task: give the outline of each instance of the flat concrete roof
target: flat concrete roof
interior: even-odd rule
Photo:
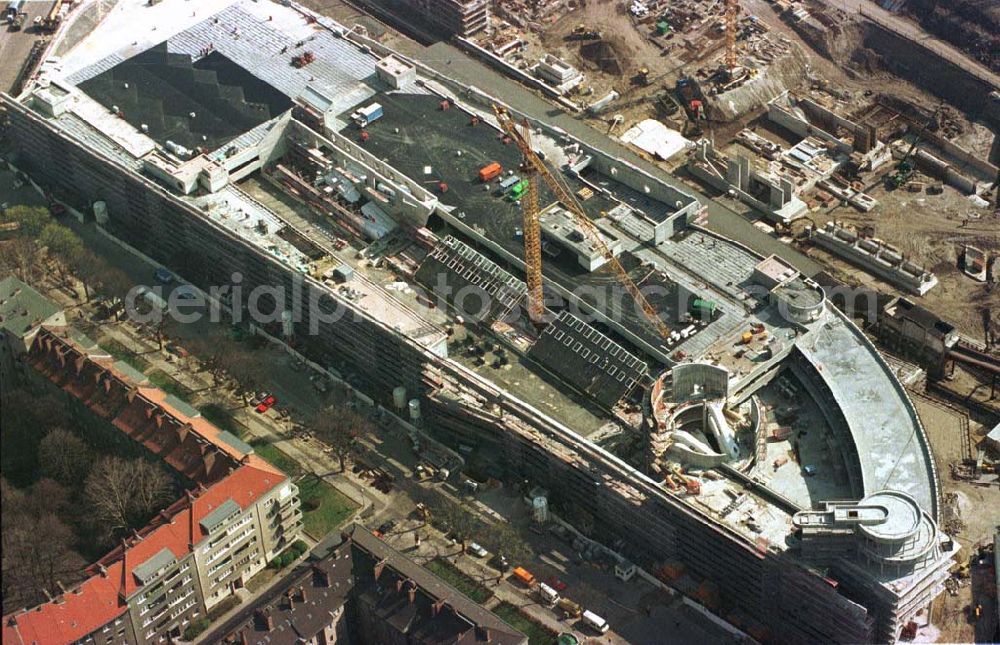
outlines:
[[[27,332],[62,310],[57,304],[14,276],[10,276],[0,280],[0,328],[19,338],[23,337]]]
[[[796,346],[817,371],[829,389],[848,424],[857,447],[866,495],[888,489],[901,491],[910,495],[933,516],[937,516],[936,474],[923,431],[912,405],[875,348],[864,339],[860,332],[831,308],[824,322],[797,340]]]

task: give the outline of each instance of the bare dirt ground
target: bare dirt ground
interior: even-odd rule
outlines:
[[[961,581],[955,596],[948,592],[942,593],[935,602],[932,619],[934,623],[940,630],[939,642],[965,643],[990,641],[995,629],[995,580],[992,576],[992,567],[975,565],[970,568],[971,579]],[[955,495],[954,507],[965,526],[957,535],[953,536],[962,547],[956,559],[961,563],[969,560],[979,543],[990,538],[1000,519],[1000,489],[975,486],[965,482],[943,481],[944,493]],[[980,619],[975,618],[973,609],[978,603],[984,607]]]
[[[580,9],[568,13],[548,27],[541,36],[540,43],[548,51],[593,74],[596,80],[602,76],[602,71],[593,59],[584,56],[583,50],[595,41],[575,42],[564,40],[580,23],[588,29],[602,31],[603,40],[611,49],[621,68],[621,76],[602,79],[620,91],[627,90],[630,78],[642,67],[647,67],[656,75],[665,71],[664,62],[670,63],[660,49],[647,38],[650,26],[635,27],[628,12],[628,2],[602,2],[593,0]]]
[[[990,539],[1000,520],[1000,489],[980,487],[967,482],[954,480],[949,476],[949,465],[964,458],[961,435],[966,429],[958,412],[914,392],[912,398],[925,429],[940,476],[942,491],[942,527],[963,547],[956,558],[960,562],[966,562],[978,543]],[[989,617],[976,620],[971,610],[974,605],[988,599],[984,586],[986,567],[972,567],[970,580],[955,579],[960,583],[955,596],[948,592],[943,593],[935,603],[933,622],[940,631],[939,642],[983,642],[982,637],[991,635]],[[982,428],[975,428],[971,433],[974,442],[980,435]]]
[[[983,307],[990,307],[995,326],[1000,324],[1000,290],[988,291],[986,285],[967,276],[959,269],[958,260],[964,244],[971,244],[993,253],[1000,252],[1000,222],[986,209],[976,209],[964,195],[946,185],[943,194],[911,193],[904,189],[888,191],[879,183],[868,191],[881,203],[873,212],[862,213],[849,206],[837,206],[830,210],[811,215],[811,219],[821,226],[827,221],[836,220],[858,227],[873,226],[877,237],[898,248],[908,257],[934,271],[940,283],[922,297],[909,296],[954,324],[962,334],[983,341]],[[822,250],[813,248],[809,254],[830,267],[832,273],[839,274],[849,282],[871,286],[884,292],[906,295],[895,287]],[[970,214],[977,215],[980,219],[967,219]]]

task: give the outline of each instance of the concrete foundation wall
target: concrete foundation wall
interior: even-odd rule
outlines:
[[[874,241],[859,238],[856,234],[837,227],[831,223],[820,229],[811,229],[809,235],[813,242],[839,256],[859,265],[891,283],[921,296],[937,284],[937,278],[922,267],[905,260],[895,252],[882,247]]]

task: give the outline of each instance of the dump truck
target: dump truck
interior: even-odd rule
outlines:
[[[556,606],[565,618],[579,618],[583,612],[582,606],[568,598],[561,598],[557,601]]]
[[[481,168],[478,172],[479,179],[483,182],[488,182],[497,177],[502,173],[502,166],[496,162],[491,162],[491,163]]]
[[[524,179],[517,183],[510,189],[509,194],[510,199],[515,201],[521,198],[527,189],[529,184],[528,180]]]
[[[530,587],[534,586],[536,580],[533,574],[532,574],[527,570],[522,567],[516,567],[513,571],[513,575],[520,581],[527,586]]]

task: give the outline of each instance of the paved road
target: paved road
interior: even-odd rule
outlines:
[[[954,46],[929,34],[916,22],[887,11],[871,0],[820,0],[825,4],[832,8],[860,15],[906,39],[928,49],[947,61],[975,76],[995,89],[1000,89],[1000,76],[978,62]]]
[[[699,193],[691,187],[644,159],[627,147],[599,132],[575,116],[534,94],[528,89],[471,58],[456,48],[446,43],[438,43],[426,48],[414,47],[406,53],[443,74],[467,84],[475,86],[501,99],[517,110],[561,128],[588,144],[612,153],[663,181],[698,197],[708,208],[708,228],[746,245],[761,255],[779,254],[807,276],[813,276],[823,270],[819,264],[773,237],[755,228],[744,214],[734,211],[726,205]]]

